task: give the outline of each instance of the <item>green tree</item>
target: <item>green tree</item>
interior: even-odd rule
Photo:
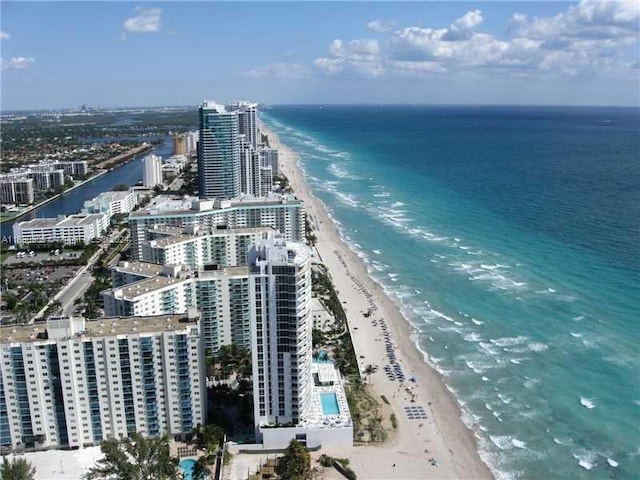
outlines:
[[[208,453],[198,458],[195,464],[192,471],[192,476],[191,476],[193,480],[204,480],[208,478],[212,473],[212,465],[214,465],[216,460],[216,455],[212,453]]]
[[[216,425],[204,425],[198,424],[192,431],[192,436],[191,443],[195,444],[200,449],[211,452],[215,452],[217,449],[219,444],[224,437],[224,430],[220,427]]]
[[[311,474],[310,455],[304,446],[296,440],[292,440],[285,451],[285,455],[279,460],[278,468],[280,477],[290,480],[306,480],[311,479]]]
[[[0,478],[3,480],[34,480],[36,473],[36,468],[31,465],[25,458],[15,458],[10,461],[4,456],[2,465],[0,468]]]
[[[169,440],[167,436],[155,439],[145,438],[140,433],[133,433],[130,438],[116,439],[109,439],[102,442],[101,451],[104,456],[85,476],[85,480],[117,479],[122,480],[166,480],[180,478],[179,459],[170,455]]]

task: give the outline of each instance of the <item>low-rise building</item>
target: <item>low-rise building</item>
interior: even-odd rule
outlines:
[[[93,199],[84,203],[84,210],[89,213],[106,213],[110,219],[114,215],[130,213],[135,207],[137,203],[137,196],[133,189],[125,191],[115,191],[103,192]]]
[[[62,242],[67,245],[88,244],[95,239],[99,238],[107,228],[109,224],[109,217],[103,213],[95,214],[77,214],[55,218],[38,218],[27,221],[14,223],[13,228],[14,241],[19,245],[35,243],[41,243]]]

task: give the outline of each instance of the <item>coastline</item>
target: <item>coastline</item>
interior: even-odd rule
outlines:
[[[412,327],[377,282],[371,278],[362,260],[345,244],[324,205],[311,191],[298,164],[298,156],[281,142],[276,134],[260,122],[261,129],[268,135],[271,147],[279,149],[280,169],[288,179],[296,195],[304,201],[307,217],[317,237],[316,250],[323,263],[327,266],[346,312],[352,340],[357,356],[361,371],[369,364],[377,365],[378,370],[370,376],[371,389],[376,396],[384,395],[389,401],[398,421],[398,429],[390,432],[389,438],[385,443],[354,447],[349,451],[332,451],[330,447],[322,450],[326,453],[349,458],[353,469],[360,478],[396,478],[401,479],[436,478],[459,478],[490,479],[495,477],[480,457],[475,436],[462,420],[460,407],[439,373],[426,363],[424,356],[411,339]],[[388,364],[381,325],[383,321],[388,325],[396,356],[407,378],[416,377],[417,383],[407,382],[401,387],[397,381],[390,381],[382,368]],[[403,409],[408,406],[422,406],[427,413],[428,419],[409,419]],[[363,313],[373,308],[371,317],[364,317]]]

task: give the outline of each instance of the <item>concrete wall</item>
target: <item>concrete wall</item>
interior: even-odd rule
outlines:
[[[290,441],[300,434],[306,434],[306,441],[307,447],[311,449],[322,446],[334,448],[351,448],[353,445],[353,430],[352,426],[346,426],[342,427],[315,428],[303,427],[261,428],[262,440],[262,445],[263,449],[272,450],[285,448],[289,445]]]

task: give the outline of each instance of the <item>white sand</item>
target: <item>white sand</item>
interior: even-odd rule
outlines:
[[[322,202],[311,193],[305,181],[295,153],[279,141],[278,137],[262,124],[261,128],[268,134],[271,146],[279,150],[280,170],[288,179],[296,195],[304,201],[307,214],[317,237],[316,248],[323,262],[328,268],[347,314],[353,342],[359,360],[361,372],[367,364],[378,365],[378,371],[371,376],[372,389],[379,395],[384,394],[389,401],[399,423],[397,431],[392,433],[389,440],[383,444],[352,447],[351,451],[332,451],[329,447],[322,450],[329,455],[349,458],[353,469],[360,479],[412,479],[435,478],[490,479],[492,475],[477,453],[477,444],[473,433],[463,424],[459,407],[454,397],[446,387],[441,376],[426,363],[410,338],[411,327],[379,285],[370,278],[363,262],[342,241]],[[380,319],[385,319],[398,359],[407,378],[402,389],[398,381],[388,380],[383,369],[389,362],[386,354]],[[407,419],[404,406],[423,406],[429,417],[425,420]],[[404,391],[406,387],[411,388],[416,402],[411,404],[411,396]],[[376,310],[368,319],[362,315],[373,306]],[[417,384],[408,380],[413,374],[418,378]],[[435,467],[429,459],[437,461]]]

